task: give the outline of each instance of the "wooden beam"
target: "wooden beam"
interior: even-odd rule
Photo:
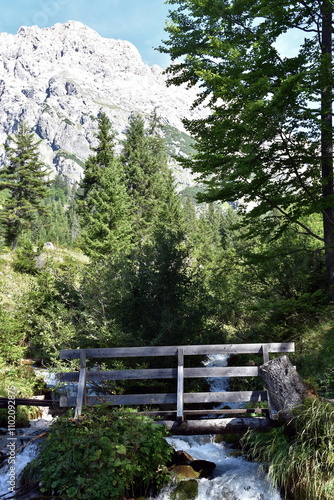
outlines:
[[[177,379],[177,368],[159,368],[157,369],[144,369],[114,370],[103,371],[95,370],[88,370],[86,374],[86,380],[97,382],[108,380],[132,380],[155,379]],[[259,376],[259,367],[237,366],[239,367],[210,367],[184,368],[184,378],[198,378],[231,377],[252,377]],[[79,378],[79,372],[65,372],[58,374],[58,382],[78,382]]]
[[[178,348],[183,348],[184,355],[197,355],[220,354],[242,354],[246,353],[255,354],[262,354],[263,344],[255,343],[250,344],[229,344],[207,345],[168,346],[111,348],[105,348],[85,349],[86,357],[95,359],[102,358],[137,357],[168,356],[177,356]],[[268,343],[268,352],[274,353],[277,352],[294,352],[294,342],[288,343]],[[60,351],[60,359],[76,359],[80,358],[80,350],[74,349],[70,350],[64,350]]]
[[[162,393],[158,394],[135,394],[113,395],[87,396],[87,405],[102,404],[108,402],[113,406],[124,405],[152,405],[177,404],[177,393]],[[185,393],[183,397],[184,404],[219,403],[240,402],[263,401],[267,401],[267,391],[240,391],[238,392],[217,392],[195,393]],[[69,397],[66,404],[63,398],[61,405],[71,406],[75,406],[76,397]]]
[[[269,391],[267,391],[267,396],[269,411],[269,415],[272,420],[278,420],[278,414],[276,408],[275,408],[271,398],[270,395]],[[263,364],[264,364],[270,361],[269,353],[267,344],[263,344],[262,350],[263,354]]]
[[[86,354],[84,350],[80,350],[80,368],[79,381],[78,385],[76,402],[75,417],[73,418],[77,418],[81,415],[83,406],[86,402]]]
[[[242,433],[249,429],[264,430],[272,428],[277,426],[277,423],[265,417],[245,417],[241,418],[230,418],[212,419],[190,420],[186,420],[182,422],[167,420],[157,420],[158,423],[166,426],[169,431],[174,435],[222,434]]]
[[[182,421],[183,419],[183,415],[184,393],[184,359],[183,348],[179,348],[178,351],[178,360],[177,383],[177,419]]]
[[[263,401],[267,401],[267,391],[238,391],[236,392],[218,392],[196,393],[188,393],[184,394],[184,403],[186,404],[197,403],[219,403],[240,402]]]

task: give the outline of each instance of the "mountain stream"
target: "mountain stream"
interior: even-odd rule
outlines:
[[[224,442],[219,443],[215,442],[214,436],[209,435],[205,436],[175,436],[167,439],[175,450],[182,450],[187,452],[196,459],[208,460],[217,463],[213,479],[198,479],[199,486],[197,500],[282,500],[279,491],[271,486],[261,465],[246,461],[241,457],[236,456],[232,447]],[[17,454],[16,461],[16,473],[18,477],[25,465],[33,459],[39,451],[37,443],[32,443],[24,448],[22,452]],[[8,482],[9,476],[8,465],[4,464],[0,471],[0,499],[5,500],[11,497],[8,493]],[[226,378],[214,378],[209,380],[211,391],[227,391],[229,382]],[[228,357],[223,355],[212,355],[207,358],[206,366],[226,366]],[[168,500],[172,498],[173,487],[167,487],[153,500]]]

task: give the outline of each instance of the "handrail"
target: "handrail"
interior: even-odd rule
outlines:
[[[96,404],[109,401],[111,405],[152,405],[176,404],[176,419],[183,422],[185,411],[184,404],[192,403],[231,402],[268,401],[270,417],[276,420],[275,411],[267,391],[244,391],[205,393],[184,393],[184,378],[234,377],[253,377],[259,375],[259,366],[219,367],[204,367],[188,368],[184,367],[184,357],[188,355],[235,354],[262,354],[262,363],[268,362],[270,358],[269,353],[279,353],[294,352],[294,343],[267,343],[169,346],[81,349],[61,350],[60,355],[61,359],[80,359],[80,372],[62,373],[62,380],[68,382],[73,381],[78,382],[77,398],[69,398],[61,397],[60,406],[76,406],[75,419],[81,415],[83,404]],[[87,381],[106,380],[134,380],[157,379],[176,379],[177,383],[176,393],[148,394],[132,394],[93,396],[86,396],[86,387]],[[100,371],[87,370],[86,359],[149,357],[157,356],[172,356],[177,358],[177,367],[171,368],[112,370]]]

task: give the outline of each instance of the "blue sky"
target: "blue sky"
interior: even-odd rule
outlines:
[[[170,7],[164,4],[164,0],[8,0],[1,8],[0,31],[15,34],[22,25],[30,26],[49,27],[58,22],[62,23],[71,20],[80,21],[96,31],[102,36],[108,38],[117,38],[130,41],[136,46],[145,62],[151,65],[158,64],[163,67],[168,66],[169,57],[154,50],[167,35],[164,31],[164,26],[168,11]]]

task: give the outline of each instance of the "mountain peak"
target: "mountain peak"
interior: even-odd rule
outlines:
[[[182,118],[191,116],[189,110],[194,99],[194,92],[183,88],[167,87],[162,69],[157,66],[150,67],[143,62],[137,49],[128,41],[105,38],[78,21],[69,21],[63,24],[58,23],[49,28],[21,27],[16,36],[0,32],[0,144],[5,142],[8,134],[15,132],[19,121],[26,120],[42,140],[43,161],[54,167],[56,171],[76,180],[80,177],[85,159],[90,153],[90,145],[94,145],[98,113],[104,111],[121,137],[128,122],[129,115],[134,111],[148,117],[155,108],[163,122],[174,129],[183,131]]]

